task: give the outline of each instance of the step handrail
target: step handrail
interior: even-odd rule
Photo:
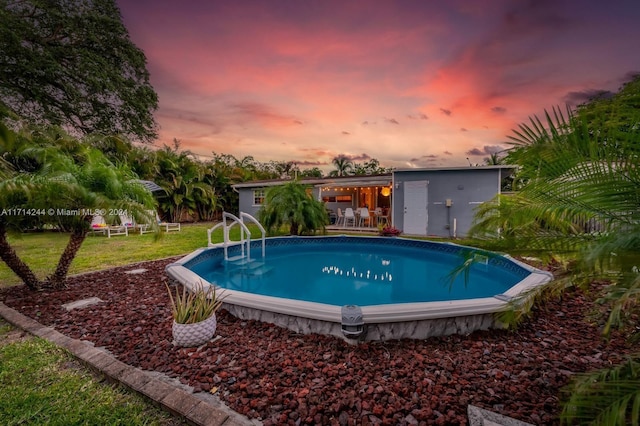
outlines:
[[[223,229],[223,241],[222,245],[224,250],[224,259],[228,261],[228,246],[235,242],[231,241],[229,234],[230,229],[236,222],[241,228],[241,236],[239,242],[241,246],[241,257],[245,258],[245,242],[246,244],[246,255],[248,261],[250,259],[251,232],[244,222],[244,218],[255,223],[261,231],[262,249],[262,257],[265,258],[265,236],[266,232],[263,226],[252,216],[243,212],[240,213],[240,218],[228,212],[223,212],[222,217],[222,221],[211,228],[207,230],[208,238],[208,247],[212,247],[218,245],[212,243],[211,235],[217,228],[222,227]],[[227,219],[231,220],[231,224],[227,224]],[[245,231],[247,236],[245,241]]]
[[[244,212],[240,212],[240,218],[242,219],[243,223],[245,218],[251,221],[257,225],[261,232],[261,240],[262,256],[264,259],[265,255],[265,240],[266,230],[256,218]]]

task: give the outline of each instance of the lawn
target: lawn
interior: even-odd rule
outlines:
[[[184,224],[180,232],[141,235],[132,233],[127,236],[114,236],[110,238],[103,236],[89,234],[72,264],[68,274],[74,274],[99,270],[144,261],[161,259],[169,257],[185,255],[196,249],[207,246],[207,229],[212,227],[212,223]],[[29,265],[39,278],[44,278],[53,272],[69,238],[68,233],[40,232],[9,236],[9,241],[21,258]],[[0,262],[0,288],[21,284],[20,279],[2,262]],[[218,228],[212,237],[215,242],[222,241],[222,231]],[[231,239],[239,240],[239,228],[236,226],[232,228]],[[249,227],[253,235],[260,235],[256,228]]]
[[[32,424],[46,424],[69,425],[73,424],[146,425],[173,425],[184,424],[181,420],[174,418],[137,395],[130,393],[120,386],[110,384],[89,372],[64,350],[42,339],[26,335],[10,326],[0,318],[0,387],[2,391],[2,402],[0,406],[0,424],[5,425]]]

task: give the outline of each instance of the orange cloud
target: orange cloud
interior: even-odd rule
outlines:
[[[416,2],[409,6],[391,2],[375,3],[327,1],[311,5],[307,2],[242,2],[196,1],[164,4],[162,8],[150,0],[120,2],[124,21],[134,42],[143,49],[148,59],[151,80],[161,99],[156,117],[160,125],[160,142],[169,143],[174,137],[183,141],[183,146],[205,154],[214,151],[241,156],[252,155],[260,161],[294,159],[302,164],[327,163],[338,154],[358,155],[364,153],[379,160],[383,166],[466,165],[466,153],[478,147],[500,145],[519,122],[565,99],[571,91],[578,95],[602,89],[615,90],[620,82],[617,77],[640,66],[635,55],[615,55],[611,45],[621,52],[633,51],[640,32],[633,17],[638,7],[625,4],[614,8],[592,2],[577,9],[565,0],[532,2]]]

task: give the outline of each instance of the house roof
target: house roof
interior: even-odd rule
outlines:
[[[327,187],[343,186],[347,185],[356,186],[378,186],[389,185],[393,175],[389,174],[373,175],[363,175],[347,176],[316,178],[301,178],[297,181],[304,185],[311,185]],[[271,180],[260,180],[238,183],[231,186],[235,189],[277,186],[292,181],[291,179],[273,179]]]
[[[345,185],[354,186],[387,186],[391,184],[391,175],[385,176],[379,176],[375,178],[369,179],[359,179],[355,176],[354,179],[344,180],[327,180],[316,185],[327,188],[340,187],[344,187]]]
[[[385,186],[390,184],[394,173],[427,172],[436,171],[467,171],[490,170],[515,170],[518,166],[510,165],[489,165],[485,166],[474,166],[427,168],[416,168],[396,169],[391,173],[375,175],[357,175],[317,178],[299,178],[298,182],[302,184],[324,187],[365,186]],[[290,179],[272,179],[268,180],[258,180],[238,183],[231,186],[235,189],[248,188],[261,188],[280,185],[293,181]]]
[[[462,171],[485,170],[492,170],[497,169],[510,170],[519,168],[515,165],[483,165],[479,166],[470,166],[448,167],[421,168],[411,168],[395,169],[393,173],[402,172],[400,173],[409,172],[419,172],[442,171]]]

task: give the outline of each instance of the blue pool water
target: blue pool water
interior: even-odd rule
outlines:
[[[461,253],[465,249],[458,246],[411,240],[357,237],[342,237],[335,239],[290,239],[288,243],[267,244],[266,257],[262,259],[259,249],[253,248],[251,252],[252,261],[240,260],[225,261],[220,254],[213,256],[203,256],[184,265],[202,278],[223,288],[263,295],[336,305],[356,305],[363,306],[418,302],[444,301],[490,297],[503,293],[523,279],[530,272],[503,257],[482,252],[481,262],[472,264],[467,281],[461,273],[451,285],[450,273],[465,260]]]

